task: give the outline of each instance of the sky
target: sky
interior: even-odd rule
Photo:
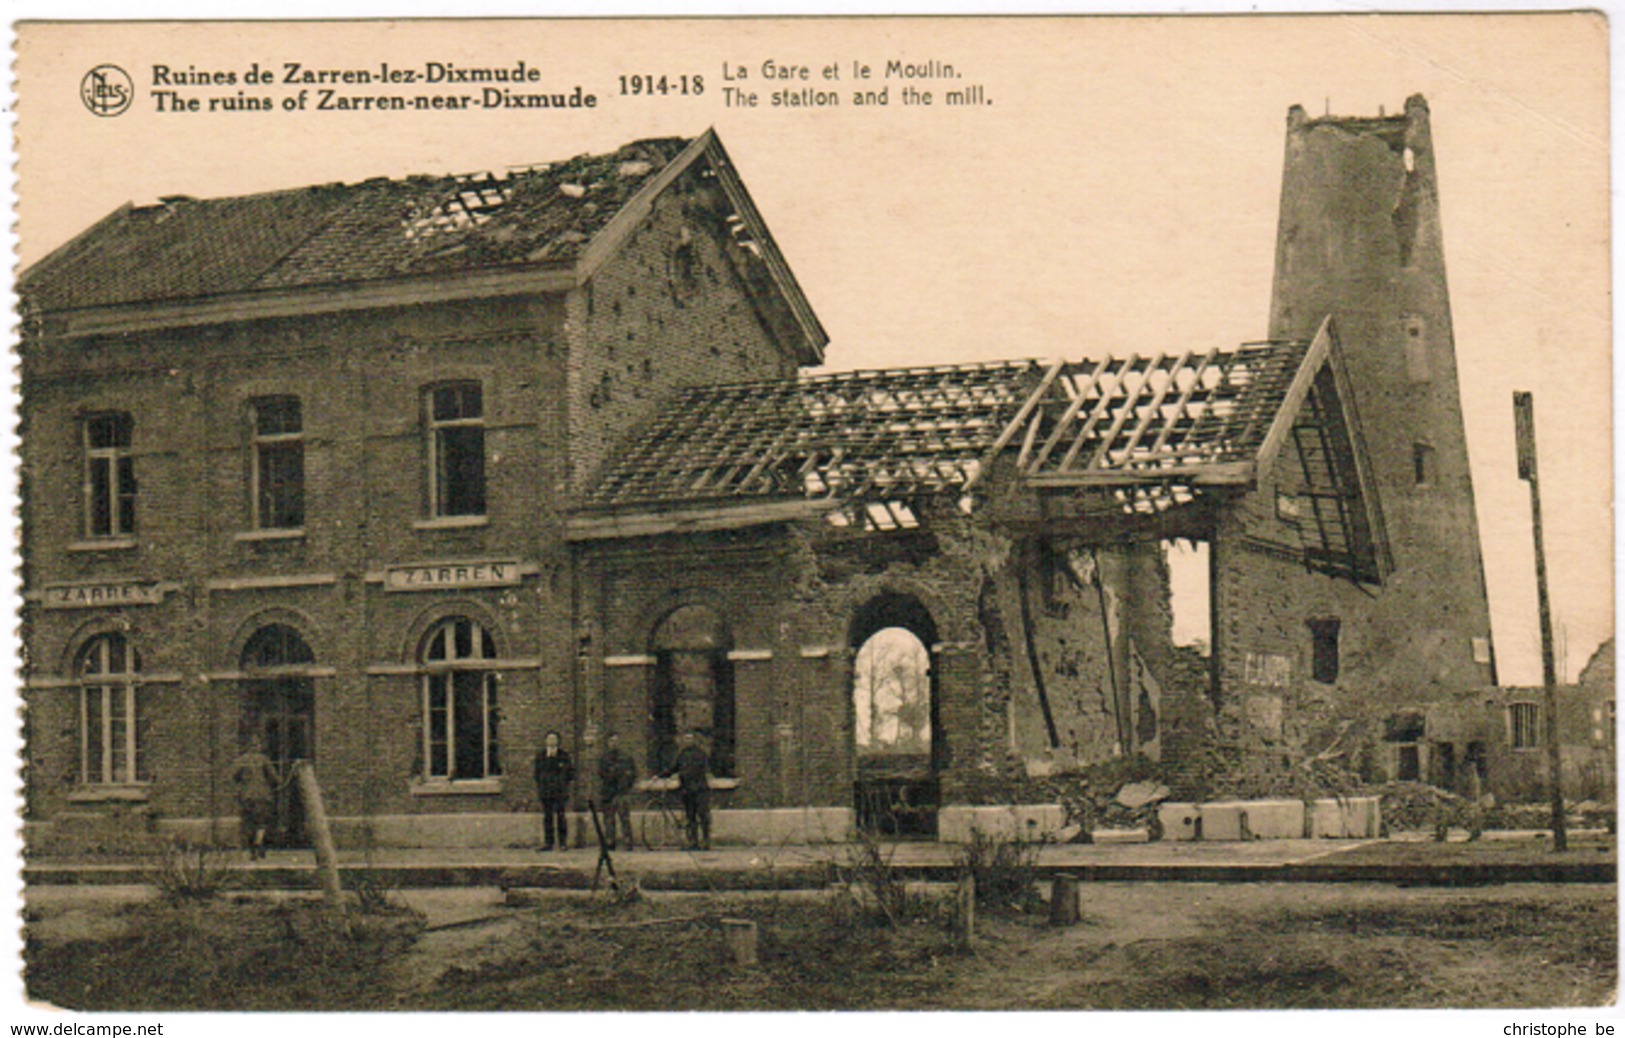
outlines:
[[[1134,18],[239,23],[23,25],[18,36],[19,256],[27,265],[125,202],[150,203],[165,195],[218,196],[369,177],[498,169],[611,149],[630,139],[717,130],[831,339],[826,362],[835,369],[1211,347],[1265,336],[1287,110],[1300,103],[1314,116],[1396,114],[1409,94],[1425,94],[1431,110],[1461,383],[1501,682],[1533,685],[1541,679],[1527,487],[1515,478],[1511,391],[1535,393],[1553,610],[1571,679],[1613,626],[1607,34],[1599,15],[1517,15]],[[417,113],[281,110],[302,87],[280,83],[287,61],[306,69],[513,67],[519,60],[538,70],[537,90],[593,93],[594,108]],[[156,111],[156,67],[237,74],[238,83],[176,91],[200,99],[258,92],[280,106],[272,112]],[[98,118],[79,99],[86,71],[108,62],[129,73],[135,100],[123,115]],[[886,61],[954,66],[954,81],[884,78]],[[840,107],[773,107],[773,90],[835,90]],[[254,64],[277,71],[278,83],[246,90],[239,77]],[[946,106],[944,90],[980,85],[979,104]],[[768,81],[766,63],[808,69],[809,80]],[[888,87],[885,106],[853,106],[854,89]],[[666,94],[622,94],[641,76],[666,79]],[[934,94],[931,106],[902,103],[908,85]],[[726,89],[758,93],[758,106],[729,105]],[[337,86],[341,92],[384,93],[405,89]]]

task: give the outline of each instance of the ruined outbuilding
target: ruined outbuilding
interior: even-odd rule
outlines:
[[[1176,784],[1216,747],[1260,785],[1329,757],[1366,767],[1397,709],[1494,682],[1493,655],[1459,400],[1426,105],[1417,97],[1391,119],[1289,119],[1276,280],[1267,341],[1160,345],[1115,358],[1072,344],[1032,344],[1068,360],[797,375],[822,357],[823,332],[716,137],[653,142],[508,177],[405,180],[119,212],[28,273],[25,366],[31,813],[36,822],[119,814],[195,827],[231,810],[221,771],[253,735],[272,741],[273,758],[314,757],[343,830],[386,842],[509,841],[527,832],[525,762],[544,731],[555,728],[589,773],[611,731],[650,776],[667,768],[679,734],[698,729],[710,743],[720,838],[842,838],[856,825],[886,833],[936,834],[938,810],[1028,779],[1139,756]],[[1209,602],[1200,638],[1176,637],[1170,565],[1198,559]],[[378,252],[342,248],[360,234],[388,243]],[[297,808],[288,809],[282,835],[298,841]]]

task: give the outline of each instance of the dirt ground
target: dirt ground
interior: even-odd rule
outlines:
[[[138,888],[31,890],[28,907],[27,981],[33,999],[79,1008],[572,1009],[959,1009],[1579,1006],[1611,1003],[1617,986],[1617,918],[1613,886],[1517,884],[1466,889],[1350,884],[1258,884],[1102,883],[1083,886],[1083,924],[1051,929],[1040,913],[981,912],[972,948],[957,947],[932,896],[897,929],[867,921],[851,901],[824,893],[647,895],[636,905],[612,905],[561,892],[526,908],[507,908],[492,888],[395,892],[387,908],[355,916],[355,937],[339,938],[318,903],[300,895],[256,895],[171,906]],[[760,966],[728,966],[718,918],[751,918],[760,926]]]

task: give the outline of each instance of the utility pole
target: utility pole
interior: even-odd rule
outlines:
[[[1545,721],[1554,852],[1564,852],[1567,846],[1562,788],[1556,692],[1556,670],[1543,538],[1532,393],[1516,390],[1513,396],[1517,450],[1518,476],[1530,486],[1543,669]]]

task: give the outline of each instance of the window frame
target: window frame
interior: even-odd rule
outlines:
[[[1341,620],[1335,617],[1321,617],[1307,620],[1306,625],[1311,633],[1311,662],[1310,673],[1312,680],[1320,684],[1331,685],[1336,683],[1341,672]]]
[[[81,421],[80,439],[84,462],[82,480],[85,538],[94,541],[111,541],[133,537],[137,531],[139,483],[134,472],[134,420],[128,411],[103,411],[85,415]],[[122,442],[104,446],[95,445],[97,424],[104,421],[122,423]],[[107,528],[104,532],[97,529],[98,514],[106,514]],[[96,478],[98,468],[106,468],[105,483],[99,487]],[[105,508],[97,508],[100,494],[106,494]],[[127,480],[129,489],[124,489]]]
[[[486,414],[483,383],[475,378],[437,382],[424,388],[422,402],[425,437],[426,518],[439,521],[482,518],[489,512],[486,437]],[[454,508],[455,495],[447,489],[455,484],[444,472],[443,456],[450,438],[456,430],[478,430],[479,467],[476,508]],[[439,418],[437,405],[441,393],[474,390],[478,414]]]
[[[1400,318],[1400,334],[1408,381],[1414,383],[1426,383],[1432,380],[1432,366],[1429,350],[1426,322],[1422,315],[1408,314]]]
[[[1427,488],[1435,485],[1438,481],[1437,464],[1437,449],[1432,445],[1422,441],[1412,443],[1413,485],[1419,488]]]
[[[422,782],[436,784],[488,783],[502,779],[499,690],[501,673],[492,666],[500,658],[488,627],[464,614],[442,617],[431,626],[421,642],[419,653],[422,729],[420,743]],[[458,774],[458,697],[465,691],[477,691],[480,702],[480,775]],[[459,624],[469,624],[469,654],[458,653],[456,629]],[[437,773],[436,749],[440,746],[444,759],[444,773]],[[465,689],[459,682],[471,678],[479,683],[471,690]],[[443,719],[443,731],[435,732],[437,715]],[[444,647],[437,656],[436,645]]]
[[[79,700],[78,708],[79,782],[82,787],[101,789],[133,786],[140,783],[137,706],[140,666],[139,653],[124,634],[113,631],[98,634],[88,640],[78,654],[76,672]],[[123,774],[118,774],[119,761],[115,752],[115,702],[122,712]],[[99,766],[92,775],[91,704],[93,697],[97,700],[96,747]],[[111,646],[122,644],[123,670],[112,670]],[[99,658],[100,668],[93,673],[88,669],[93,656]]]
[[[1541,729],[1541,704],[1531,701],[1520,701],[1506,704],[1507,715],[1507,736],[1509,748],[1515,751],[1528,751],[1541,749],[1543,742],[1543,733]],[[1520,724],[1520,718],[1525,718],[1524,723]]]
[[[250,402],[251,432],[250,501],[251,527],[257,531],[301,531],[305,526],[306,483],[303,410],[302,399],[296,395],[280,394],[255,398]],[[265,464],[270,452],[288,451],[291,447],[298,459],[298,472],[295,490],[297,522],[273,523],[267,513],[276,509],[267,507]],[[298,426],[294,431],[265,432],[261,424],[267,409],[271,404],[284,404],[292,402]]]

